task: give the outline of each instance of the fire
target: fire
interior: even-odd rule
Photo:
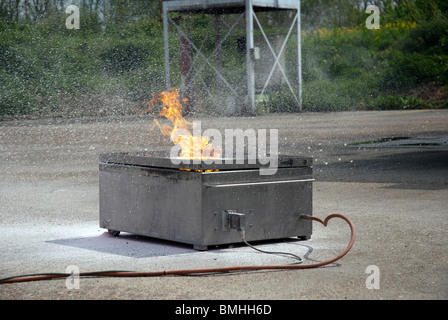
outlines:
[[[202,170],[195,170],[189,169],[179,168],[179,170],[184,171],[202,172],[216,172],[220,171],[218,169]]]
[[[158,94],[154,94],[151,100],[147,102],[149,105],[148,109],[140,113],[146,113],[152,110],[157,103],[161,103],[163,107],[159,113],[170,121],[172,125],[162,124],[156,119],[154,119],[154,123],[150,130],[152,130],[157,126],[163,134],[169,136],[174,144],[180,146],[179,158],[194,160],[203,160],[216,159],[221,157],[221,151],[219,147],[215,147],[209,142],[209,138],[205,136],[192,136],[190,129],[193,129],[193,123],[186,121],[182,114],[182,105],[179,95],[179,90],[172,88],[171,90],[162,92]],[[188,100],[183,98],[182,102],[186,102]]]

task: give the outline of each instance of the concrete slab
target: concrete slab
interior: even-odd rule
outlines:
[[[0,299],[286,299],[448,299],[448,233],[446,200],[448,195],[448,151],[445,146],[374,147],[350,146],[351,143],[395,136],[431,137],[447,137],[448,110],[418,110],[412,111],[282,114],[248,118],[201,118],[203,128],[254,128],[279,128],[279,152],[312,156],[315,160],[314,169],[316,180],[313,190],[314,215],[323,218],[332,213],[341,213],[353,220],[357,230],[357,241],[348,255],[336,263],[322,268],[305,270],[249,272],[203,276],[142,278],[81,278],[79,289],[68,290],[65,279],[0,285]],[[147,131],[153,119],[138,117],[73,121],[33,121],[0,123],[0,251],[2,258],[0,265],[0,277],[43,272],[65,272],[68,266],[75,265],[83,272],[105,270],[151,271],[262,264],[282,264],[294,262],[291,258],[260,253],[244,245],[223,246],[199,253],[186,245],[127,234],[116,238],[98,227],[98,153],[165,149],[170,146],[169,140],[155,131]],[[256,243],[257,247],[267,250],[293,252],[303,257],[306,264],[327,259],[342,251],[349,239],[349,229],[343,221],[332,220],[328,227],[315,225],[312,239],[307,241],[285,241]],[[369,266],[376,266],[380,272],[378,289],[368,289]]]

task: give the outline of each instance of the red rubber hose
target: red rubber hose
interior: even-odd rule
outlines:
[[[348,245],[342,252],[333,258],[320,262],[308,264],[278,265],[262,265],[240,266],[226,267],[195,269],[189,269],[165,271],[142,272],[130,271],[104,271],[80,273],[79,277],[93,277],[153,277],[175,275],[183,275],[202,274],[219,273],[243,271],[268,270],[277,270],[282,269],[286,270],[297,269],[306,269],[315,268],[330,264],[344,257],[350,250],[354,244],[355,238],[355,227],[350,219],[341,214],[333,214],[328,216],[325,220],[311,216],[302,216],[302,218],[320,222],[326,227],[329,221],[333,218],[340,218],[344,220],[349,224],[351,232],[351,237]],[[0,279],[0,284],[23,282],[42,280],[46,280],[71,276],[70,274],[57,274],[41,274],[13,277]]]

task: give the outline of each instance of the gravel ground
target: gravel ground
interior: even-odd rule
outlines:
[[[260,271],[202,276],[139,278],[81,278],[79,289],[68,289],[64,279],[0,285],[0,299],[174,299],[296,300],[301,299],[438,299],[448,299],[448,229],[447,225],[448,171],[448,110],[416,110],[410,111],[282,114],[255,117],[201,118],[203,128],[279,129],[279,152],[311,156],[314,160],[313,215],[323,218],[332,213],[342,213],[354,222],[357,233],[355,245],[347,256],[333,264],[317,269],[282,271]],[[260,253],[244,245],[222,246],[201,252],[193,250],[191,246],[127,234],[114,238],[98,226],[98,157],[100,153],[167,149],[171,146],[169,140],[156,131],[148,131],[153,121],[148,117],[124,117],[114,119],[42,120],[0,123],[0,228],[1,278],[15,275],[50,272],[66,272],[67,266],[76,265],[81,272],[104,270],[152,271],[260,264],[283,264],[293,262],[288,258]],[[349,239],[349,229],[343,221],[332,220],[328,227],[314,226],[312,239],[305,241],[286,240],[257,243],[257,247],[267,250],[294,252],[310,263],[332,257],[344,249]],[[380,273],[376,279],[377,289],[368,289],[370,276],[369,265]]]

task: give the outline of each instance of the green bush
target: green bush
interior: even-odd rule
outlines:
[[[434,82],[440,85],[448,84],[448,20],[434,20],[422,24],[414,28],[410,29],[408,33],[394,43],[389,50],[382,51],[379,55],[382,60],[386,62],[383,74],[385,87],[394,89],[401,88],[410,88],[425,82]]]
[[[411,109],[418,109],[429,108],[430,106],[429,104],[423,101],[417,97],[413,97],[390,95],[381,96],[369,102],[368,109],[373,110],[395,110],[400,109],[398,110]]]
[[[448,55],[448,19],[439,19],[426,22],[409,31],[407,35],[398,40],[395,47],[402,52],[411,53],[425,53],[431,55]]]
[[[15,48],[5,43],[0,43],[0,52],[2,53],[0,56],[0,68],[2,68],[9,74],[15,75],[21,77],[25,79],[30,79],[35,77],[35,73],[33,69],[32,65],[25,57],[21,56],[21,53]]]
[[[113,73],[119,74],[133,70],[134,70],[142,66],[142,65],[148,56],[148,49],[144,45],[140,45],[132,43],[121,43],[105,49],[99,54],[99,57],[103,63],[104,67],[109,71]]]
[[[306,111],[311,111],[315,112],[319,111],[336,111],[351,110],[360,108],[373,96],[378,93],[377,84],[377,80],[371,74],[364,74],[357,78],[346,78],[342,77],[335,80],[328,79],[326,80],[323,79],[304,83],[303,92],[303,109]]]
[[[434,82],[440,85],[444,85],[448,84],[448,55],[431,55],[413,52],[411,53],[406,53],[396,50],[391,50],[384,54],[387,55],[387,67],[382,71],[383,83],[383,89],[388,89],[411,88],[425,82]]]

